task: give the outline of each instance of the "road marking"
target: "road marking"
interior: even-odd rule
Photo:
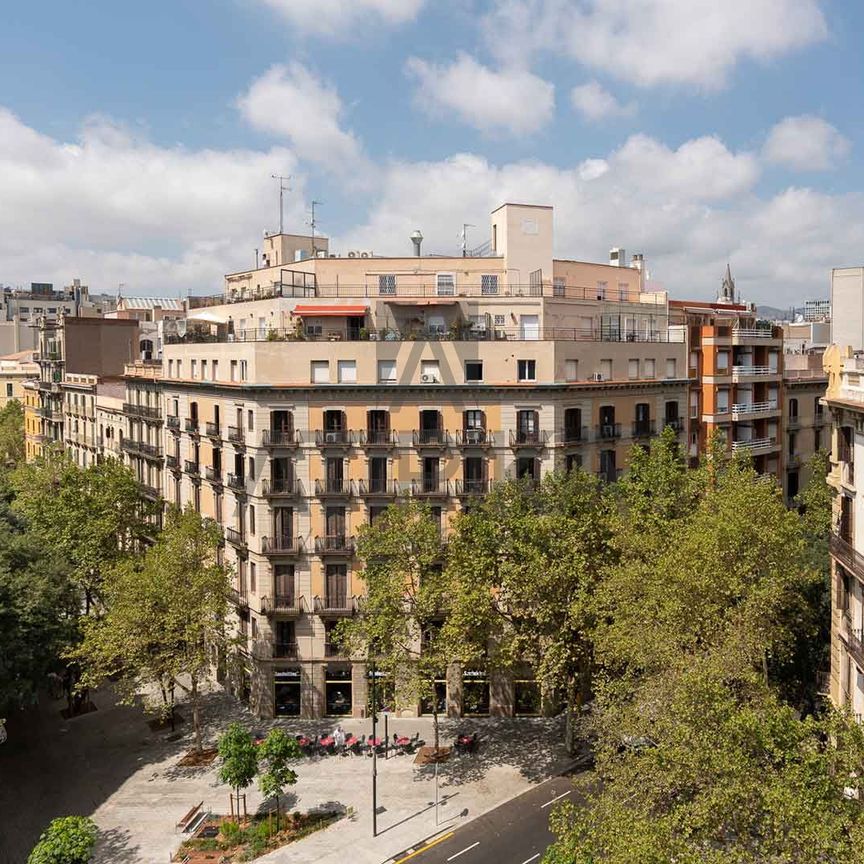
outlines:
[[[478,846],[479,844],[479,840],[470,846],[458,852],[451,856],[446,859],[449,862]]]
[[[427,843],[420,848],[413,851],[401,858],[396,859],[398,864],[407,861],[412,858],[425,852],[432,847],[450,838],[454,835],[455,831],[451,831]]]
[[[565,792],[542,805],[540,809],[544,809],[562,798],[570,794],[571,790]]]
[[[540,857],[540,853],[536,853],[536,854],[522,862],[522,864],[529,864],[536,859]]]

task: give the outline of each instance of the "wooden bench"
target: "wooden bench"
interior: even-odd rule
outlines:
[[[184,831],[187,831],[189,826],[193,821],[203,806],[203,799],[199,804],[192,807],[177,823],[176,827]]]

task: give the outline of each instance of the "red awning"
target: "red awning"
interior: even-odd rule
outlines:
[[[293,309],[291,314],[303,317],[344,317],[365,316],[368,310],[366,306],[362,305],[347,305],[343,306],[329,305],[306,305],[300,304]]]

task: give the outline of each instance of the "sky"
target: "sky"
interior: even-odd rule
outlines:
[[[309,203],[316,199],[317,230],[331,237],[331,251],[370,250],[382,255],[411,253],[410,232],[421,229],[426,252],[458,253],[462,223],[470,223],[469,246],[489,240],[489,212],[505,200],[554,205],[556,256],[604,262],[613,245],[644,254],[651,279],[675,297],[713,299],[729,260],[744,299],[785,308],[827,294],[831,267],[864,264],[864,114],[859,110],[864,94],[864,5],[856,0],[168,0],[128,3],[47,1],[13,5],[0,26],[0,285],[67,284],[77,276],[95,292],[172,296],[220,292],[223,274],[253,266],[263,231],[278,228],[278,174],[292,176],[284,205],[286,232],[308,233]]]

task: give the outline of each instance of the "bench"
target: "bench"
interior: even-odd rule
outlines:
[[[203,806],[203,799],[199,804],[192,807],[182,818],[176,825],[177,828],[187,832],[189,827]]]

